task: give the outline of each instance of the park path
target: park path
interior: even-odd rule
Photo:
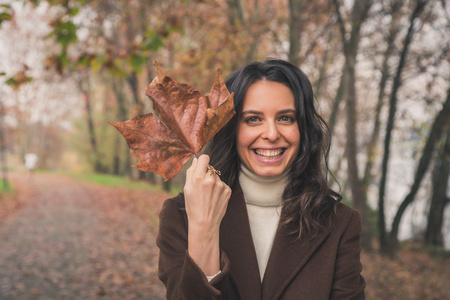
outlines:
[[[167,198],[166,194],[103,187],[74,180],[64,176],[35,174],[32,178],[25,175],[11,175],[11,181],[19,191],[14,200],[20,205],[13,212],[0,218],[0,300],[43,299],[165,299],[164,287],[157,278],[157,267],[158,251],[155,245],[155,238],[157,223],[156,217],[162,201]]]

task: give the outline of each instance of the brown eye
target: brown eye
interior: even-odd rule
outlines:
[[[295,121],[293,117],[289,116],[281,116],[279,119],[279,121],[287,123],[293,123]]]
[[[259,118],[255,116],[252,116],[247,118],[245,120],[246,123],[255,123],[259,121]]]

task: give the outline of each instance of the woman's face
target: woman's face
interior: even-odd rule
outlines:
[[[281,174],[290,167],[299,153],[300,141],[300,134],[296,118],[297,114],[295,107],[293,93],[288,87],[280,83],[260,80],[256,82],[249,87],[244,99],[242,112],[237,131],[237,151],[240,159],[247,169],[260,176],[276,176]]]

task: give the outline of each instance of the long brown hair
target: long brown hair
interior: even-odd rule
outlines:
[[[311,238],[319,231],[330,227],[336,206],[342,197],[336,192],[329,188],[327,183],[328,165],[328,157],[331,141],[330,132],[325,122],[316,110],[312,87],[308,78],[300,69],[286,61],[272,59],[262,62],[251,63],[233,72],[225,82],[230,92],[234,92],[234,101],[236,114],[232,119],[211,141],[204,150],[211,157],[210,164],[222,172],[221,179],[231,187],[238,179],[240,160],[237,153],[236,142],[236,134],[245,96],[248,89],[253,83],[262,80],[277,82],[285,85],[290,88],[294,96],[301,141],[299,154],[291,167],[289,181],[283,193],[282,221],[284,226],[289,226],[292,233],[303,239],[307,237]]]

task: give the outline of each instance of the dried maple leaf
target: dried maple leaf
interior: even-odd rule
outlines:
[[[122,122],[110,122],[126,139],[132,155],[138,158],[139,162],[134,166],[143,171],[153,172],[159,174],[167,180],[173,178],[182,168],[189,158],[198,154],[201,150],[211,139],[235,114],[233,100],[233,94],[229,93],[219,70],[217,71],[214,84],[208,96],[204,96],[192,86],[172,80],[170,77],[166,76],[158,65],[154,63],[157,68],[157,75],[146,89],[146,94],[153,103],[153,108],[157,114],[150,114],[140,115],[130,120]]]

